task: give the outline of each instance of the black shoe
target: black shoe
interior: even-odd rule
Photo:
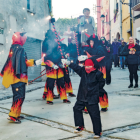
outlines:
[[[22,122],[18,119],[14,117],[9,116],[9,118],[6,118],[9,120],[15,123],[20,123]]]
[[[112,83],[107,83],[105,84],[110,85]]]
[[[76,97],[76,95],[72,93],[69,93],[69,96],[72,97]]]
[[[133,86],[133,84],[131,84],[127,87],[130,88],[134,87]]]
[[[102,113],[103,112],[107,112],[108,110],[108,108],[101,108]]]
[[[135,84],[134,88],[138,88],[138,84]]]
[[[19,116],[18,119],[21,120],[26,118],[22,116]]]
[[[80,126],[82,127],[78,127],[74,132],[74,133],[78,133],[84,130],[85,130],[84,126]]]
[[[53,95],[53,99],[59,99],[60,97],[61,96],[55,95]]]
[[[65,99],[64,98],[63,103],[66,103],[70,104],[71,102],[69,100]]]
[[[47,101],[47,104],[52,105],[53,105],[53,102],[51,101]]]

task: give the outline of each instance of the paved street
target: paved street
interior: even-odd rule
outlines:
[[[60,99],[54,100],[54,105],[47,105],[46,102],[42,98],[43,88],[46,83],[42,82],[40,83],[35,83],[27,87],[26,99],[23,105],[22,111],[22,115],[24,115],[26,119],[20,124],[16,124],[10,123],[7,119],[9,110],[11,106],[12,98],[10,89],[5,90],[1,90],[0,99],[0,117],[1,115],[0,124],[0,140],[47,140],[70,140],[68,139],[76,140],[93,139],[94,134],[93,133],[91,121],[89,115],[84,114],[84,117],[86,130],[79,135],[73,133],[74,129],[73,108],[76,98],[68,97],[72,104],[64,104]],[[112,84],[105,87],[106,91],[108,92],[109,100],[109,110],[105,113],[101,113],[102,124],[103,134],[101,140],[112,140],[116,139],[139,140],[140,138],[140,107],[139,109],[140,103],[140,89],[128,89],[129,82],[128,77],[128,69],[122,70],[118,68],[113,68],[112,73]],[[73,75],[75,76],[71,76],[74,92],[76,95],[78,89],[79,81],[80,79],[78,75]],[[55,93],[57,93],[56,90],[55,88]]]

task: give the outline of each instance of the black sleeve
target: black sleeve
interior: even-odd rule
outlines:
[[[105,54],[103,47],[99,46],[98,49],[97,55],[101,57],[106,55]]]
[[[68,66],[71,68],[81,77],[82,76],[83,68],[74,63],[72,63]]]
[[[99,89],[102,89],[105,85],[105,79],[103,77],[103,73],[99,71],[97,73],[97,79],[99,82]]]
[[[137,47],[138,48],[135,54],[138,55],[140,55],[140,46],[138,44]]]
[[[125,56],[129,55],[129,50],[126,48],[129,46],[126,45],[120,53],[119,55],[121,56]]]

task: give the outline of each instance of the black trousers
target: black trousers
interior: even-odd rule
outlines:
[[[73,107],[74,115],[75,126],[84,126],[84,122],[82,110],[84,110],[85,106],[86,106],[92,121],[93,127],[93,131],[95,134],[96,135],[100,135],[101,131],[102,133],[101,124],[101,120],[100,115],[99,106],[98,104],[94,104],[90,105],[87,103],[79,101],[78,100],[75,104],[74,109]]]
[[[47,96],[46,100],[49,101],[53,101],[53,92],[55,81],[56,79],[57,89],[60,95],[61,100],[67,99],[66,89],[65,88],[64,77],[61,78],[57,79],[49,78],[47,78]]]
[[[106,62],[106,83],[110,84],[111,82],[111,72],[112,64],[112,60],[110,59],[109,58]]]
[[[130,72],[129,80],[130,78],[130,83],[133,84],[133,77],[135,80],[135,84],[138,84],[138,73],[137,75],[138,65],[136,64],[128,64],[129,74]]]
[[[13,96],[13,101],[11,109],[9,113],[9,116],[17,118],[19,117],[21,112],[21,108],[25,98],[25,83],[19,82],[17,83],[10,86],[12,86]]]
[[[114,57],[114,64],[115,68],[117,66],[119,66],[119,59],[118,54],[115,54]]]

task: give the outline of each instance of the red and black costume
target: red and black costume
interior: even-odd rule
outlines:
[[[89,38],[87,41],[88,46],[85,46],[88,48],[84,51],[88,53],[85,54],[88,54],[88,58],[94,56],[95,56],[96,59],[100,57],[101,57],[105,56],[105,52],[102,46],[101,46],[97,36],[94,34],[91,36],[87,34],[86,34]],[[100,88],[99,99],[100,105],[102,109],[100,110],[104,111],[107,111],[107,107],[109,106],[108,103],[108,96],[106,91],[102,88],[101,90]],[[106,62],[104,58],[99,64],[99,69],[103,74],[104,79],[106,79]],[[90,40],[94,41],[94,46],[90,46]]]
[[[113,50],[112,45],[107,42],[105,38],[106,37],[101,37],[100,43],[101,41],[100,45],[103,47],[105,54],[106,68],[106,83],[108,86],[111,82],[111,72],[112,64]]]
[[[23,34],[25,33],[15,32],[12,38],[13,42],[11,47],[9,53],[7,60],[1,72],[1,76],[3,77],[3,81],[2,83],[7,89],[10,85],[12,86],[13,96],[13,102],[9,115],[11,120],[19,122],[18,121],[19,116],[20,118],[21,109],[23,102],[25,98],[25,85],[28,81],[27,70],[28,66],[34,66],[35,62],[33,59],[29,60],[27,58],[26,52],[25,52],[23,47],[22,47],[26,41],[26,36]]]
[[[96,61],[95,57],[93,57],[91,58],[86,60],[85,63],[85,67],[81,67],[76,64],[72,63],[68,66],[71,68],[81,77],[77,98],[77,100],[73,109],[74,113],[75,126],[79,126],[79,128],[75,130],[77,131],[81,131],[78,129],[83,129],[84,127],[84,123],[82,110],[86,107],[87,107],[87,109],[91,118],[93,125],[93,131],[95,134],[96,135],[100,136],[102,131],[101,127],[101,123],[99,107],[98,105],[99,101],[99,92],[101,88],[102,90],[105,84],[105,81],[103,77],[103,73],[98,70],[99,66],[97,61]],[[90,68],[86,68],[86,66],[93,66]]]
[[[68,101],[67,98],[65,86],[64,75],[63,69],[61,61],[62,56],[61,55],[60,51],[58,47],[58,43],[55,41],[56,39],[54,32],[52,30],[48,30],[45,36],[47,36],[46,37],[43,43],[42,50],[42,55],[45,55],[44,60],[44,62],[42,62],[42,65],[46,67],[46,73],[47,71],[46,77],[47,75],[46,88],[46,97],[47,103],[51,103],[52,105],[53,97],[53,91],[55,83],[55,80],[58,88],[58,90],[59,94],[60,92],[60,97],[64,102],[67,101]],[[54,69],[53,66],[56,65],[60,68],[57,69]]]

